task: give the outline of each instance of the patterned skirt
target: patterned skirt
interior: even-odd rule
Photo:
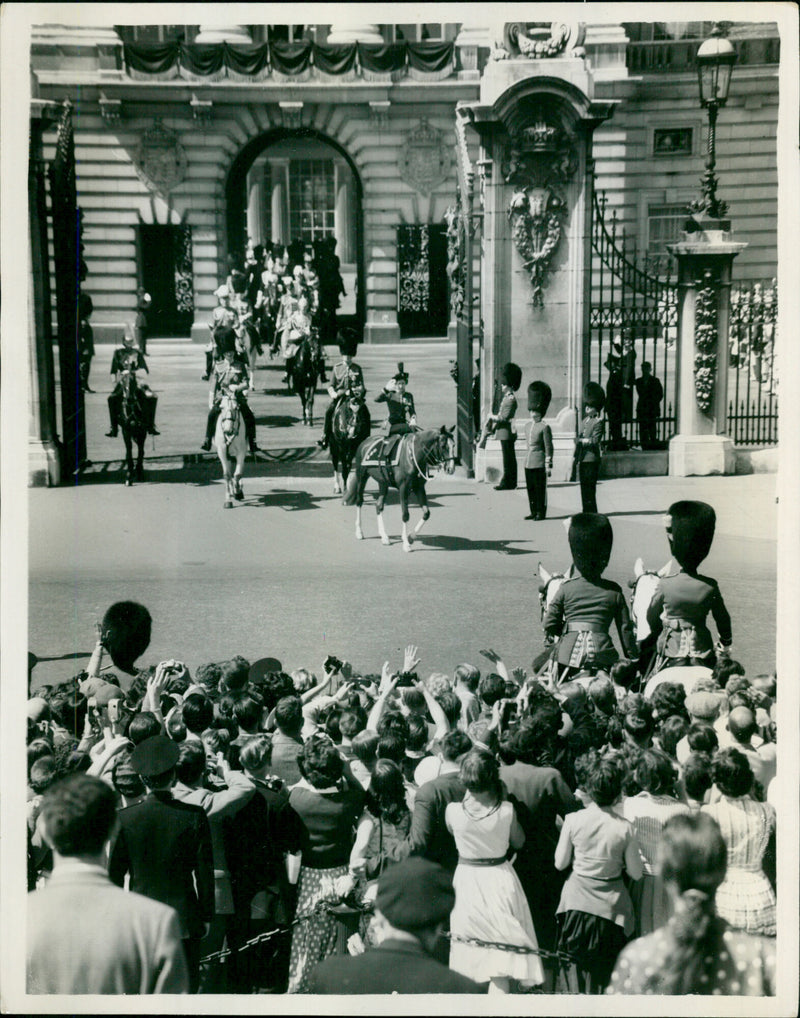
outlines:
[[[729,865],[725,879],[718,889],[716,896],[716,907],[718,915],[727,921],[732,928],[765,936],[776,936],[776,896],[765,874],[761,870],[753,871]]]
[[[329,956],[342,952],[343,945],[341,923],[333,916],[324,911],[298,924],[293,928],[290,953],[288,993],[309,993],[308,985],[311,972],[315,966]],[[328,869],[301,868],[299,880],[296,915],[300,917],[313,911],[318,902],[337,900],[335,885],[336,880],[347,875],[349,866],[344,865]]]

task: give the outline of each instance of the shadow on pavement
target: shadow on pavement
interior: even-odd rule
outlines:
[[[504,540],[474,540],[464,537],[449,535],[436,535],[427,533],[417,537],[414,542],[433,549],[444,550],[493,551],[508,555],[528,555],[538,553],[538,549],[530,549],[514,547],[511,545],[525,543],[520,541]]]
[[[322,508],[325,503],[331,501],[330,497],[313,495],[306,491],[290,489],[280,489],[253,497],[249,497],[245,486],[245,500],[243,505],[252,508],[278,508],[291,512]]]

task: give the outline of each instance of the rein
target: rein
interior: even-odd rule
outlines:
[[[443,465],[449,462],[455,462],[455,455],[451,456],[446,456],[441,459],[428,459],[433,454],[433,450],[426,447],[422,451],[426,454],[422,458],[425,465],[425,471],[421,468],[415,452],[415,443],[413,439],[417,436],[412,436],[412,440],[410,444],[411,457],[414,465],[420,477],[425,480],[429,479],[427,471],[432,465]],[[448,451],[449,449],[449,438],[448,440]]]

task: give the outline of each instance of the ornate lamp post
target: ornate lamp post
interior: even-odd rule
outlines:
[[[696,55],[701,106],[707,109],[709,121],[706,169],[702,179],[702,199],[691,203],[691,211],[719,221],[727,215],[728,206],[716,197],[717,181],[715,173],[715,131],[718,112],[727,102],[732,69],[737,57],[732,44],[723,36],[721,28],[717,23],[708,39],[701,44]]]

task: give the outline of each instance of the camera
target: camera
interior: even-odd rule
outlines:
[[[337,672],[341,670],[342,664],[341,660],[329,654],[324,663],[324,667],[327,672]]]

